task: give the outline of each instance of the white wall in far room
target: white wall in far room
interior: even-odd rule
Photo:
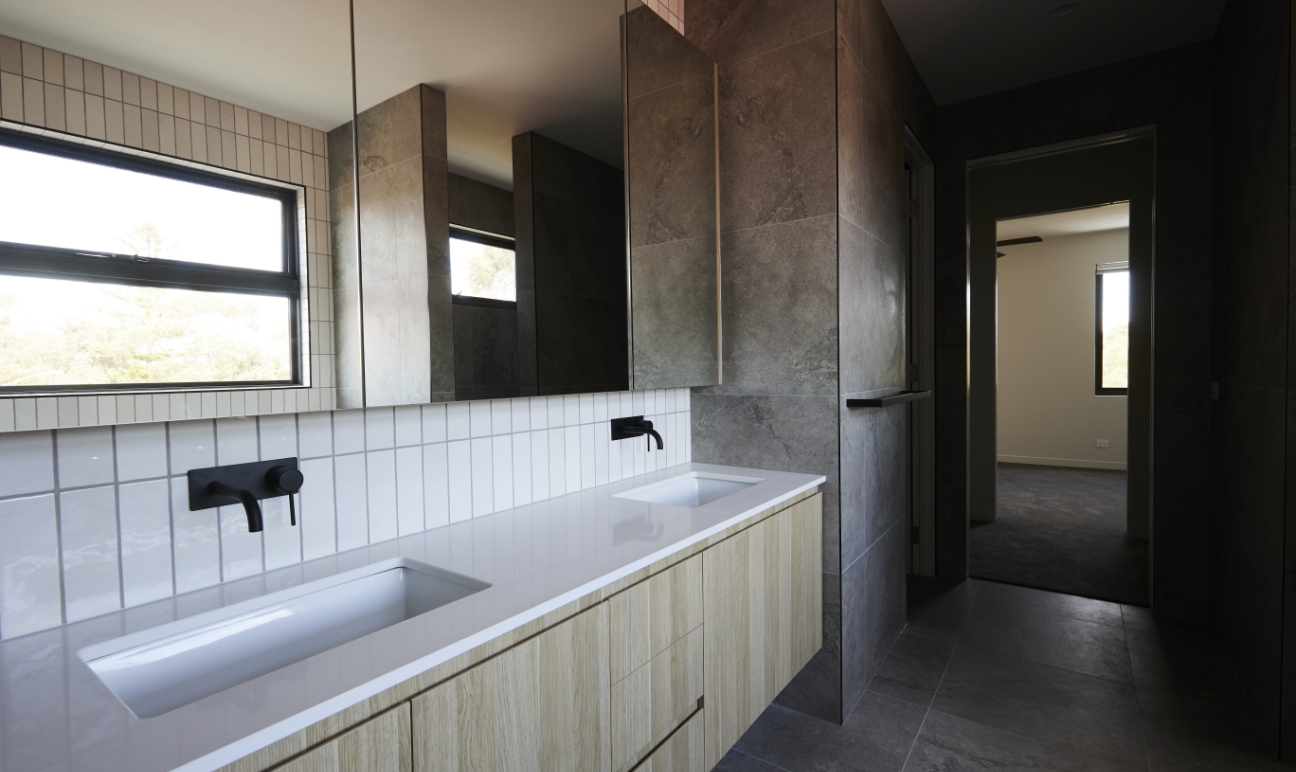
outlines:
[[[997,424],[999,461],[1004,462],[1124,470],[1127,456],[1127,398],[1123,396],[1095,396],[1095,270],[1097,265],[1128,260],[1128,228],[1091,233],[1049,237],[1044,242],[1004,248],[1005,256],[997,260],[998,292],[998,333]],[[1110,448],[1097,448],[1097,439],[1110,439]]]

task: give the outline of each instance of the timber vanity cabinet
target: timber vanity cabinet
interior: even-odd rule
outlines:
[[[822,495],[811,490],[662,560],[626,581],[556,612],[458,671],[439,671],[420,683],[419,690],[357,723],[339,715],[289,739],[302,749],[291,760],[274,766],[260,753],[226,767],[227,772],[435,772],[463,770],[610,772],[702,772],[711,769],[822,645],[821,549]]]

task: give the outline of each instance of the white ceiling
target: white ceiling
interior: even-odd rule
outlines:
[[[1049,13],[1064,0],[882,0],[905,46],[937,104],[946,105],[1212,38],[1227,0],[1079,0],[1073,13],[1056,18]]]
[[[1129,227],[1129,203],[1119,203],[1064,212],[1003,220],[998,221],[996,240],[1001,241],[1038,235],[1046,241],[1053,238],[1126,228]],[[1015,247],[999,247],[1000,251],[1010,250]]]
[[[356,60],[358,99],[361,110],[422,82],[446,91],[451,169],[511,189],[511,137],[532,129],[619,167],[622,163],[619,18],[625,11],[625,0],[356,0]],[[0,0],[0,33],[70,53],[326,131],[349,121],[351,112],[350,43],[347,0],[14,0]]]

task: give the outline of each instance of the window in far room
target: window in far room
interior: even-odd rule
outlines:
[[[515,306],[517,298],[515,244],[512,238],[451,225],[450,242],[451,272],[451,289],[456,303],[478,303],[482,301],[491,305]]]
[[[1130,317],[1130,275],[1128,263],[1116,263],[1098,266],[1096,277],[1096,395],[1126,395],[1128,388],[1129,321]]]

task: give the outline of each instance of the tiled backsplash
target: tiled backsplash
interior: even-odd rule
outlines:
[[[684,0],[644,0],[645,5],[665,19],[674,28],[682,34],[684,30]]]
[[[673,389],[468,402],[375,409],[226,418],[8,433],[0,437],[0,635],[10,638],[295,563],[557,496],[691,460],[689,390]],[[241,506],[189,512],[186,473],[189,469],[298,455],[306,481],[298,501],[299,527],[289,526],[286,498],[264,501],[265,531],[251,535]],[[610,441],[609,418],[643,414],[653,420],[665,440],[665,451],[648,451],[645,440]]]

